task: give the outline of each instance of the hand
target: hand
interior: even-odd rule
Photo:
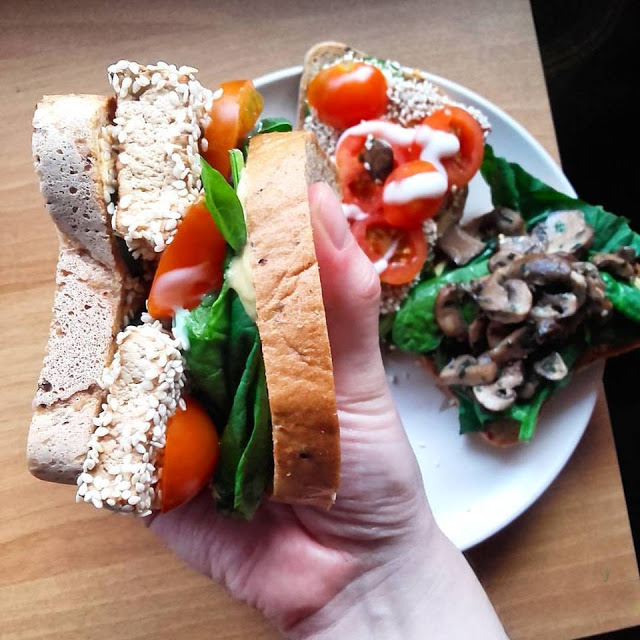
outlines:
[[[341,434],[341,483],[336,504],[327,512],[308,507],[293,507],[264,501],[251,522],[226,519],[216,513],[208,491],[177,510],[156,517],[150,527],[186,562],[226,586],[234,596],[258,608],[291,638],[347,637],[352,638],[427,637],[432,630],[439,637],[504,638],[498,620],[464,559],[442,535],[431,516],[418,467],[387,387],[378,341],[379,278],[351,234],[339,203],[327,185],[311,186],[309,194],[333,359],[335,386]],[[460,583],[461,593],[448,593],[452,579]],[[464,636],[465,623],[472,634]]]

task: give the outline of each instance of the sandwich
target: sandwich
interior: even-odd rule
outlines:
[[[339,43],[325,42],[311,48],[305,58],[299,97],[299,127],[314,132],[336,165],[342,190],[343,207],[354,234],[381,277],[380,337],[385,345],[418,354],[440,387],[459,407],[460,433],[478,433],[493,445],[505,446],[532,440],[542,406],[555,390],[567,384],[575,368],[640,346],[640,239],[623,218],[552,189],[517,165],[495,155],[487,140],[491,128],[485,116],[474,108],[453,101],[422,72],[370,56]],[[491,189],[494,210],[469,221],[462,218],[469,182],[478,173]]]
[[[292,132],[289,124],[279,119],[258,120],[263,102],[250,81],[230,81],[211,92],[199,83],[195,68],[165,64],[147,65],[122,60],[108,68],[112,95],[45,96],[35,109],[33,141],[34,160],[46,206],[59,231],[59,254],[51,330],[36,393],[27,446],[27,465],[36,478],[77,485],[76,500],[102,508],[143,516],[178,507],[209,485],[218,511],[250,519],[265,495],[280,502],[331,508],[339,486],[340,450],[331,357],[307,196],[308,183],[324,180],[338,189],[335,171],[310,132]]]
[[[299,95],[298,126],[316,134],[323,149],[334,161],[339,175],[344,209],[354,235],[381,277],[381,315],[384,323],[398,309],[423,272],[432,268],[438,252],[457,259],[451,238],[452,230],[462,217],[470,181],[480,168],[485,140],[490,132],[490,123],[484,114],[476,108],[457,102],[419,70],[406,67],[394,61],[379,59],[337,42],[323,42],[312,47],[305,56]]]

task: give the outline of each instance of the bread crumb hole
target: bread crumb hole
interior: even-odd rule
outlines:
[[[77,188],[73,186],[72,185],[69,189],[69,193],[74,194],[77,192]]]
[[[46,381],[44,381],[44,382],[40,384],[40,389],[45,392],[50,392],[52,389],[52,385],[50,382]]]

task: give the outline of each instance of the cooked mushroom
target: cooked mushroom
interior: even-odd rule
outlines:
[[[489,260],[489,270],[492,272],[501,267],[505,266],[526,254],[537,253],[544,253],[545,249],[545,245],[536,238],[526,235],[521,236],[504,236],[500,238],[498,249]]]
[[[538,375],[534,372],[530,372],[525,375],[525,380],[523,384],[517,389],[517,393],[518,399],[524,399],[526,400],[531,399],[537,390],[540,384],[540,379]]]
[[[476,349],[482,342],[486,335],[487,329],[489,322],[486,317],[479,315],[469,324],[468,331],[468,340],[472,349]]]
[[[474,386],[473,391],[474,395],[479,403],[487,409],[491,411],[502,411],[513,405],[517,397],[516,388],[523,383],[523,366],[522,362],[517,362],[503,369],[495,382],[490,384]]]
[[[459,339],[464,339],[467,335],[468,326],[462,314],[462,307],[465,302],[471,299],[469,295],[463,286],[459,284],[448,284],[441,288],[435,300],[434,311],[436,321],[441,330],[446,336]]]
[[[605,284],[600,275],[598,268],[593,264],[589,262],[578,262],[573,265],[574,270],[582,274],[585,278],[587,289],[588,311],[590,316],[597,316],[603,319],[607,317],[611,312],[613,308],[611,301],[606,296],[606,289]]]
[[[521,258],[509,266],[505,268],[504,273],[507,278],[518,278],[524,280],[527,284],[541,286],[550,284],[563,283],[569,284],[571,276],[571,263],[563,257],[555,255],[530,254]]]
[[[487,343],[490,348],[494,348],[497,345],[514,331],[513,325],[506,325],[500,322],[493,321],[488,324],[486,331],[486,335]]]
[[[534,369],[536,373],[542,377],[552,381],[556,381],[561,380],[567,376],[568,372],[568,367],[558,352],[555,351],[550,353],[550,354],[534,363]]]
[[[378,183],[383,183],[394,168],[394,159],[393,150],[390,144],[372,136],[368,136],[365,142],[363,150],[358,157],[359,161],[363,164],[371,179]]]
[[[477,302],[490,319],[499,321],[506,324],[518,323],[525,319],[531,308],[532,302],[532,293],[524,281],[515,279],[504,279],[501,272],[495,272],[485,282],[477,296]]]
[[[511,361],[523,358],[536,349],[536,344],[534,340],[535,332],[535,327],[525,326],[512,332],[487,352],[488,356],[499,365],[503,365]]]
[[[543,221],[536,225],[532,231],[532,235],[547,243],[547,252],[552,253],[560,252],[575,253],[591,245],[593,238],[593,229],[587,225],[582,212],[578,210],[565,210],[553,212]]]
[[[438,247],[458,265],[464,265],[485,249],[485,243],[472,235],[456,224],[448,228],[444,234],[438,241]]]
[[[445,366],[441,371],[439,375],[441,382],[446,385],[458,385],[469,386],[482,385],[494,382],[496,380],[498,372],[498,366],[493,361],[486,357],[477,359],[469,355],[463,355],[454,359]]]
[[[457,224],[462,218],[468,190],[467,185],[465,187],[450,191],[446,198],[441,210],[436,219],[438,236],[443,236],[447,230]]]
[[[564,318],[575,314],[579,307],[578,299],[572,292],[552,294],[545,293],[531,309],[531,316],[536,320],[541,320],[553,318]]]
[[[630,248],[626,247],[615,253],[600,253],[596,254],[591,258],[591,262],[599,269],[610,273],[615,276],[629,280],[634,278],[636,274],[633,262],[635,261],[635,251]],[[625,257],[631,255],[629,248],[634,258],[630,260]]]
[[[518,212],[506,207],[498,206],[492,211],[471,220],[465,226],[465,230],[472,234],[483,238],[496,236],[500,234],[508,236],[517,236],[522,235],[525,231],[525,224],[523,218]]]

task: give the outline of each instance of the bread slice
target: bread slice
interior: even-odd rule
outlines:
[[[178,225],[187,208],[199,198],[201,190],[199,144],[202,133],[206,125],[206,112],[213,95],[195,79],[196,69],[160,63],[148,66],[122,60],[108,68],[110,81],[118,96],[115,123],[112,132],[113,142],[117,155],[116,163],[119,193],[114,225],[117,233],[124,238],[134,256],[155,260],[174,236]]]
[[[28,437],[27,448],[28,469],[37,477],[54,482],[75,483],[86,455],[90,437],[94,429],[94,419],[100,412],[104,394],[99,384],[104,368],[110,364],[114,349],[114,338],[122,326],[126,305],[125,273],[113,270],[94,258],[87,250],[81,248],[61,234],[52,323],[45,357],[34,401],[34,412]]]
[[[339,483],[340,449],[331,355],[308,201],[308,184],[318,181],[336,183],[334,170],[318,146],[314,135],[307,132],[263,134],[250,141],[248,161],[242,177],[243,187],[241,191],[251,252],[252,275],[257,304],[257,323],[261,339],[272,418],[274,466],[273,498],[278,501],[329,508],[335,499]]]
[[[40,186],[48,211],[60,231],[79,247],[87,250],[93,259],[112,269],[118,268],[119,252],[112,235],[108,205],[115,190],[113,163],[107,129],[115,113],[115,98],[96,95],[52,95],[43,97],[36,107],[33,120],[32,148],[35,167],[40,180]]]

